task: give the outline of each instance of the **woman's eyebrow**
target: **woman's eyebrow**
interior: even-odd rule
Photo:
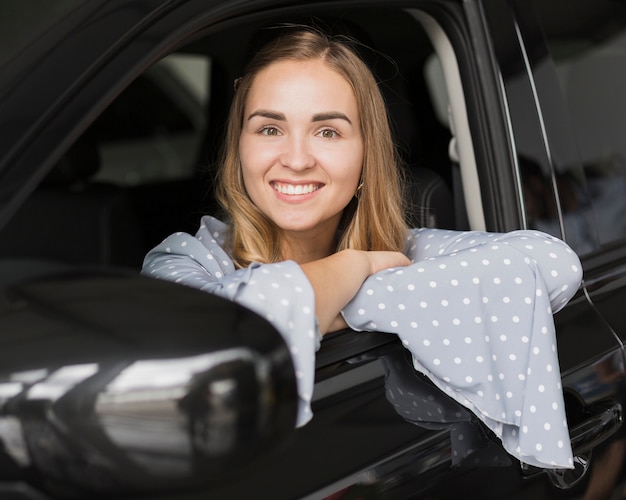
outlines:
[[[341,112],[333,111],[328,112],[318,113],[312,116],[312,122],[316,122],[336,119],[340,119],[344,120],[350,124],[352,123],[348,116]],[[285,114],[275,111],[261,109],[255,111],[248,116],[247,121],[258,116],[279,121],[286,121]]]
[[[327,112],[315,114],[312,119],[313,122],[323,121],[337,119],[342,119],[346,121],[350,124],[352,124],[351,120],[344,113],[338,112],[332,111],[334,112]]]
[[[281,121],[285,121],[286,119],[285,115],[282,113],[274,111],[261,109],[256,111],[252,113],[248,116],[247,121],[257,116],[263,117],[274,120]]]

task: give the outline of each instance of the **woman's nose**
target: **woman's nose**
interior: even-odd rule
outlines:
[[[314,155],[309,142],[306,137],[290,136],[286,142],[286,147],[281,159],[282,165],[295,171],[305,170],[313,167],[315,163]]]

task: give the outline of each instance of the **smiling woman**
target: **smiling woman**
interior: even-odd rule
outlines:
[[[343,211],[357,191],[363,160],[363,143],[359,127],[358,105],[350,84],[321,60],[307,61],[286,61],[273,64],[258,73],[248,93],[244,121],[239,147],[245,188],[255,206],[277,226],[283,246],[281,253],[284,257],[303,263],[327,256],[337,248],[336,236]]]
[[[291,30],[257,53],[241,79],[230,112],[217,193],[228,217],[228,225],[206,215],[195,237],[180,232],[169,237],[146,256],[143,273],[209,291],[245,305],[274,323],[290,347],[300,396],[298,425],[304,425],[312,416],[310,407],[314,378],[315,352],[323,334],[348,326],[357,331],[382,331],[397,334],[413,356],[413,365],[448,395],[471,410],[501,439],[506,450],[528,464],[551,468],[572,468],[572,456],[562,394],[552,313],[563,307],[577,290],[582,276],[579,259],[562,241],[537,231],[518,231],[504,234],[407,228],[404,222],[398,167],[383,99],[371,72],[347,44],[312,30]]]
[[[217,195],[230,220],[233,258],[238,267],[246,267],[252,262],[275,262],[286,259],[285,252],[306,252],[302,262],[312,261],[343,249],[402,251],[407,230],[397,155],[391,135],[385,104],[372,73],[345,41],[340,42],[314,30],[289,30],[265,46],[250,62],[238,82],[237,89],[230,111]],[[255,204],[249,189],[246,165],[256,165],[272,156],[269,161],[281,161],[280,175],[264,180],[263,185],[281,193],[293,185],[294,193],[299,180],[313,180],[314,187],[329,184],[318,195],[312,196],[312,203],[329,202],[338,192],[327,177],[347,182],[339,200],[332,200],[333,220],[318,228],[314,244],[301,238],[287,239],[270,215]],[[307,210],[308,205],[299,206],[300,213]],[[323,229],[324,243],[318,240]],[[279,208],[286,210],[289,205],[283,204]],[[277,164],[270,175],[276,175]],[[359,188],[358,204],[355,196]]]

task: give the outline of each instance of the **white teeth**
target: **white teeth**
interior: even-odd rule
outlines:
[[[316,191],[320,187],[315,184],[308,184],[304,185],[300,184],[296,185],[288,184],[287,185],[275,183],[273,186],[276,191],[282,194],[293,195],[298,195],[307,194]]]

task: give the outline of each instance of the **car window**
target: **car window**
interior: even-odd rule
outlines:
[[[199,147],[205,131],[205,108],[209,91],[210,59],[206,56],[174,53],[159,61],[129,85],[92,125],[92,132],[96,141],[101,164],[94,179],[121,185],[141,185],[152,182],[189,178],[193,176]]]
[[[211,60],[206,54],[172,53],[143,72],[104,110],[53,167],[0,233],[0,257],[41,259],[76,264],[114,265],[138,269],[147,250],[175,230],[196,231],[198,218],[197,212],[205,208],[205,184],[198,182],[200,166],[198,156],[205,134],[206,106],[209,101]],[[46,213],[48,221],[37,234],[23,229],[36,225],[41,213]],[[45,247],[36,243],[40,239],[46,241]]]
[[[552,59],[554,63],[572,134],[575,142],[576,150],[554,152],[555,172],[553,180],[558,191],[565,235],[580,254],[595,250],[598,245],[605,245],[626,240],[626,200],[623,194],[626,190],[626,142],[623,137],[626,126],[626,35],[626,3],[609,0],[591,0],[572,2],[546,2],[535,0],[534,5],[544,30]],[[555,17],[558,8],[562,14]]]
[[[225,30],[212,30],[196,35],[137,75],[129,73],[124,78],[134,78],[116,98],[110,102],[46,175],[2,232],[0,251],[1,257],[40,258],[77,264],[92,263],[140,267],[144,254],[170,234],[180,230],[194,234],[204,213],[220,216],[213,192],[214,167],[224,132],[223,128],[233,92],[233,81],[240,76],[245,62],[262,37],[268,34],[267,25],[293,21],[286,13],[284,19],[250,20]],[[374,8],[354,8],[349,15],[329,9],[326,24],[341,35],[353,36],[362,41],[362,56],[374,67],[389,108],[396,140],[407,172],[407,189],[412,207],[408,215],[413,226],[457,227],[452,194],[451,167],[448,150],[451,134],[448,124],[438,117],[426,84],[427,75],[426,62],[437,63],[432,44],[416,18],[409,12],[397,8],[378,7]],[[23,228],[33,226],[44,210],[47,216],[45,240],[51,242],[44,248],[34,242],[45,235],[24,232]]]

